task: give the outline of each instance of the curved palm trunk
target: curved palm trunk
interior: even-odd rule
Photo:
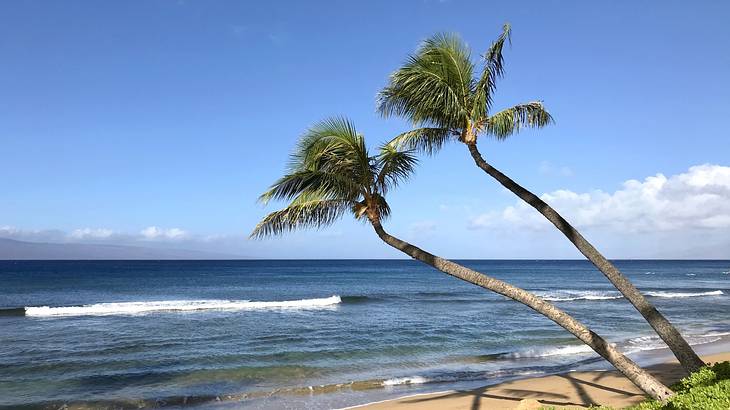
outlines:
[[[370,220],[377,234],[385,243],[400,251],[449,275],[497,293],[524,304],[558,324],[590,347],[609,362],[643,391],[653,398],[662,401],[671,396],[673,392],[598,335],[569,315],[555,306],[522,289],[436,256],[408,243],[390,235],[384,229],[377,218],[370,217]]]
[[[638,290],[624,275],[593,246],[567,221],[550,206],[545,202],[486,162],[481,155],[475,143],[466,144],[474,160],[479,167],[520,198],[538,211],[564,234],[586,258],[596,266],[621,293],[639,312],[667,345],[687,372],[693,372],[706,365],[679,332]]]

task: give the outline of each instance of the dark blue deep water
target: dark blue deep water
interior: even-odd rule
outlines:
[[[522,305],[451,278],[411,260],[340,260],[320,261],[0,261],[0,407],[57,407],[65,403],[95,406],[136,407],[143,404],[175,407],[334,408],[423,391],[444,390],[470,383],[485,384],[516,377],[569,370],[581,366],[602,366],[601,362],[562,329]],[[635,354],[663,347],[633,309],[587,261],[463,261],[468,266],[531,290],[561,306],[627,352]],[[695,345],[713,343],[730,333],[730,261],[618,261],[617,265]]]

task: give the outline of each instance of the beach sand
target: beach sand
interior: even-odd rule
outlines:
[[[355,407],[364,410],[383,410],[387,409],[406,410],[414,409],[437,410],[470,410],[533,409],[540,408],[539,404],[561,408],[583,408],[593,405],[608,405],[616,408],[620,408],[639,403],[645,399],[641,391],[627,379],[614,371],[581,371],[541,377],[523,379],[469,390],[416,395]],[[649,371],[665,384],[670,385],[687,375],[675,360],[647,367]],[[702,356],[704,360],[709,363],[730,360],[730,352]]]

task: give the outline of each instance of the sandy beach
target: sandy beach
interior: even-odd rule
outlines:
[[[644,395],[627,379],[614,371],[581,371],[512,381],[470,390],[445,392],[408,396],[397,399],[363,405],[355,408],[369,410],[397,409],[402,410],[418,409],[425,410],[457,410],[468,409],[472,410],[533,409],[539,408],[539,404],[561,408],[584,408],[594,405],[608,405],[618,409],[644,401]],[[665,384],[670,385],[682,378],[686,374],[675,360],[647,367],[649,371]],[[730,352],[702,356],[706,362],[711,363],[730,360]]]

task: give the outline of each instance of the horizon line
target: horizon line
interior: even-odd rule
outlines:
[[[0,259],[0,262],[57,262],[112,261],[121,262],[125,261],[136,262],[152,262],[156,261],[160,262],[169,261],[207,262],[222,261],[410,261],[415,259],[409,258],[232,258],[210,259],[163,258],[157,259],[154,258],[144,259],[111,259],[101,258],[91,259],[72,259]],[[581,261],[590,262],[589,260],[582,258],[444,258],[444,259],[464,261]],[[725,259],[709,258],[607,258],[613,261],[726,261],[730,262],[730,258]]]

